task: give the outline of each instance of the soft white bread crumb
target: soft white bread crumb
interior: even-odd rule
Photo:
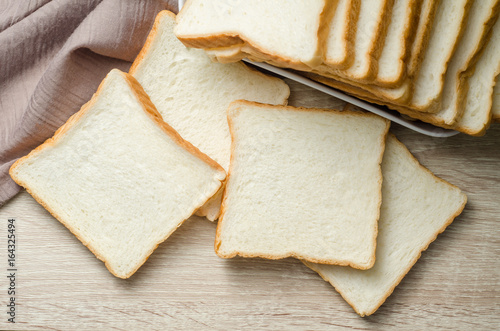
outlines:
[[[231,162],[216,238],[215,248],[218,255],[225,258],[239,256],[277,259],[292,256],[310,261],[351,266],[362,269],[370,268],[374,261],[378,217],[381,197],[380,192],[382,180],[380,167],[389,121],[375,115],[361,112],[349,112],[264,105],[242,101],[232,103],[227,113],[233,140]]]
[[[226,111],[231,101],[243,99],[272,104],[286,104],[290,92],[288,86],[280,79],[265,75],[248,67],[242,63],[221,64],[212,62],[202,50],[186,48],[174,35],[175,15],[168,11],[163,11],[158,14],[152,30],[143,49],[132,66],[130,73],[139,81],[166,122],[170,125],[183,137],[221,165],[225,170],[229,168],[231,139],[227,122]],[[217,195],[199,213],[213,221],[219,216],[221,195]]]
[[[102,261],[115,276],[127,279],[143,264],[155,248],[212,196],[217,192],[225,178],[225,172],[219,165],[185,141],[164,122],[134,77],[113,69],[104,80],[91,100],[47,141],[11,167],[10,174],[17,183],[25,187],[32,196],[47,209]]]
[[[368,270],[358,270],[346,267],[323,265],[305,262],[307,266],[318,272],[325,280],[331,283],[356,312],[362,316],[373,314],[383,303],[419,258],[421,254],[464,208],[467,198],[458,188],[436,177],[420,164],[394,136],[388,135],[382,166],[383,181],[382,190],[382,201],[377,242],[376,260],[374,266]]]

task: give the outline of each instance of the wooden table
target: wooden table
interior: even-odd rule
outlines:
[[[192,217],[161,245],[130,280],[117,279],[63,226],[23,191],[0,209],[2,248],[0,252],[0,263],[3,267],[0,285],[0,301],[4,307],[0,319],[0,329],[71,329],[119,330],[208,329],[330,329],[337,328],[372,329],[431,329],[471,330],[500,329],[500,200],[500,125],[494,125],[484,137],[477,138],[461,135],[449,138],[430,138],[393,124],[391,131],[409,148],[419,161],[437,175],[461,188],[468,196],[469,201],[464,211],[430,247],[381,308],[373,316],[360,318],[331,286],[297,260],[291,258],[277,261],[237,258],[226,260],[216,257],[213,247],[216,225],[202,218]],[[16,324],[7,324],[7,220],[15,216],[17,237],[16,278]],[[288,81],[292,89],[290,104],[295,106],[344,107],[342,102],[306,87]]]

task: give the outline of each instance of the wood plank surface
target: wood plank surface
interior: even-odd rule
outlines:
[[[129,280],[121,280],[111,275],[102,263],[63,226],[23,191],[0,209],[0,267],[0,299],[3,309],[0,319],[0,329],[21,330],[34,329],[57,330],[129,330],[204,329],[226,330],[239,329],[310,329],[425,330],[430,329],[473,330],[500,329],[500,125],[493,125],[484,137],[479,138],[460,135],[449,138],[430,138],[393,124],[391,130],[410,150],[422,164],[440,177],[460,187],[468,196],[468,203],[464,211],[430,247],[381,308],[371,317],[360,318],[331,286],[297,260],[291,258],[277,261],[237,258],[226,260],[216,257],[213,247],[216,224],[199,217],[192,217],[155,251],[146,263]],[[7,274],[7,220],[10,216],[16,218],[16,324],[7,323],[8,283]],[[289,104],[296,106],[342,108],[343,102],[287,80],[293,90]]]

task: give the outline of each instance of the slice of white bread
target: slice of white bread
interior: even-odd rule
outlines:
[[[175,15],[168,11],[163,11],[158,14],[151,32],[142,50],[130,69],[130,73],[139,81],[166,122],[170,124],[179,134],[221,165],[226,171],[229,166],[231,141],[226,112],[231,101],[243,99],[272,104],[286,104],[290,92],[288,86],[280,79],[265,75],[240,63],[223,64],[211,62],[202,50],[186,48],[174,35]],[[220,211],[221,194],[218,194],[199,210],[198,214],[212,220],[217,219]]]
[[[420,4],[420,8],[418,16],[418,21],[413,42],[411,46],[410,56],[407,65],[408,76],[414,77],[419,70],[429,41],[430,33],[434,24],[434,20],[438,4],[440,0],[422,0]]]
[[[443,88],[445,76],[449,61],[459,41],[467,21],[467,16],[469,9],[472,4],[472,0],[440,0],[436,13],[433,26],[430,32],[430,37],[426,51],[418,72],[415,77],[412,97],[410,108],[418,111],[435,113],[440,109],[441,93]]]
[[[467,198],[458,188],[433,175],[430,171],[420,165],[403,144],[390,134],[387,139],[382,166],[383,181],[382,190],[382,201],[377,242],[376,262],[370,270],[358,270],[346,267],[323,265],[305,262],[307,266],[319,273],[323,279],[331,283],[335,288],[360,316],[371,315],[379,308],[417,261],[422,253],[464,208]]]
[[[263,105],[246,101],[235,101],[227,111],[232,137],[231,163],[216,235],[215,250],[220,257],[227,258],[237,256],[277,259],[291,256],[319,263],[346,265],[362,269],[370,268],[374,262],[382,180],[380,168],[389,121],[369,113]]]
[[[455,124],[453,128],[461,132],[477,136],[483,135],[491,123],[494,92],[497,77],[500,73],[500,22],[498,18],[491,32],[491,36],[475,66],[473,69],[473,74],[469,77],[468,82],[469,87],[467,91],[465,102],[465,110],[462,116]]]
[[[100,85],[95,95],[49,139],[26,156],[18,160],[10,169],[10,175],[20,185],[26,188],[28,192],[100,259],[104,262],[111,273],[120,278],[128,278],[143,264],[155,248],[212,196],[219,190],[225,178],[225,172],[219,165],[183,139],[164,122],[144,91],[133,77],[115,69],[110,72]]]
[[[377,1],[361,1],[359,16],[357,22],[356,33],[354,39],[354,60],[352,65],[346,70],[335,70],[332,73],[357,82],[369,82],[377,75],[378,69],[378,60],[384,46],[387,29],[391,21],[391,16],[394,0],[379,0]]]
[[[497,76],[496,79],[494,90],[494,94],[492,108],[492,118],[497,121],[500,120],[500,81],[499,83],[500,76]]]
[[[407,67],[406,62],[410,53],[412,43],[415,35],[418,19],[419,1],[415,0],[395,0],[392,12],[392,16],[381,55],[378,60],[378,71],[373,84],[385,87],[395,87],[400,86],[407,73],[406,71]]]
[[[329,25],[328,34],[325,43],[324,56],[323,61],[325,65],[331,68],[346,69],[351,66],[354,60],[354,39],[356,34],[357,22],[361,5],[361,0],[338,0],[338,4],[333,17]]]
[[[290,1],[280,0],[271,1],[265,0],[234,0],[230,1],[218,0],[207,1],[199,0],[188,0],[178,15],[178,24],[175,31],[176,35],[186,46],[202,48],[215,48],[229,46],[245,42],[256,53],[266,54],[270,58],[296,69],[305,69],[319,65],[322,57],[320,40],[324,39],[323,34],[328,33],[322,28],[323,20],[331,19],[336,1],[322,0],[313,0],[309,1],[295,0]]]

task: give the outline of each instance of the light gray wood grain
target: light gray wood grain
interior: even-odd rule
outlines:
[[[203,218],[192,217],[161,245],[130,280],[117,279],[63,226],[23,191],[0,210],[0,265],[0,301],[6,312],[7,288],[6,269],[7,217],[15,217],[17,221],[17,324],[7,324],[5,311],[0,314],[0,329],[37,329],[60,330],[89,329],[101,330],[219,329],[326,329],[343,328],[366,329],[440,329],[459,330],[500,329],[500,232],[498,224],[500,215],[500,125],[494,125],[484,137],[477,138],[461,135],[449,138],[429,138],[395,125],[390,129],[422,163],[437,175],[462,188],[469,198],[465,211],[430,247],[381,308],[373,316],[361,318],[347,305],[331,286],[297,260],[287,259],[276,261],[237,258],[229,260],[220,259],[214,254],[213,245],[216,225]],[[343,108],[342,102],[305,87],[289,82],[292,87],[291,105]]]

